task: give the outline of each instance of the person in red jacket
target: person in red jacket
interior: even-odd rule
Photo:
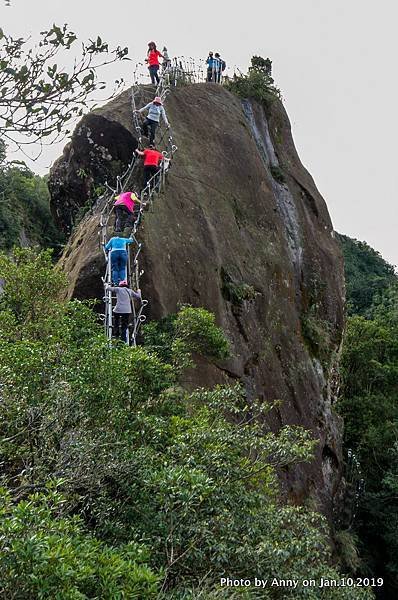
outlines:
[[[146,148],[142,151],[136,149],[135,152],[140,156],[144,158],[144,186],[146,187],[150,178],[154,176],[159,171],[159,167],[162,160],[164,158],[162,153],[156,150],[154,146],[150,144],[150,148]]]
[[[146,61],[147,62],[152,84],[159,84],[159,77],[158,73],[160,64],[159,63],[159,57],[164,58],[162,54],[157,50],[155,42],[150,42],[148,45],[148,49]]]

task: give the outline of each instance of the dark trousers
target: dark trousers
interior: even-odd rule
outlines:
[[[114,324],[113,333],[114,337],[118,337],[127,344],[127,332],[129,320],[130,313],[113,313],[114,319]]]
[[[115,213],[116,217],[115,224],[115,231],[122,231],[126,227],[132,227],[133,225],[134,218],[133,214],[126,206],[122,205],[116,205],[115,208]]]
[[[207,71],[207,81],[209,82],[213,81],[213,74],[214,72],[212,68],[208,68]]]
[[[148,183],[148,182],[151,178],[154,175],[159,172],[159,167],[155,166],[144,166],[144,186],[145,188]],[[156,178],[152,184],[152,189],[154,186],[154,182],[158,179]]]
[[[153,84],[157,83],[158,85],[160,80],[159,77],[158,73],[159,67],[159,65],[151,65],[153,66],[149,66],[149,71],[151,79],[151,83]]]
[[[146,118],[146,119],[143,124],[143,132],[146,137],[148,137],[148,129],[149,131],[149,143],[152,144],[154,143],[156,131],[159,124],[158,122],[151,120],[153,119]]]
[[[116,285],[118,285],[120,281],[126,279],[127,253],[127,250],[118,249],[111,252],[111,258],[112,282]]]

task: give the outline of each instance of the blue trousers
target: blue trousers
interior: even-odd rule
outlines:
[[[158,65],[151,65],[153,66],[149,66],[149,71],[151,79],[152,84],[159,84],[159,77],[158,73],[159,67]]]
[[[119,249],[117,250],[113,250],[111,254],[111,260],[112,280],[114,284],[118,285],[120,281],[126,279],[127,254],[126,250]]]

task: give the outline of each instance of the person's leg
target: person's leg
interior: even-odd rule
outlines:
[[[150,144],[153,144],[155,140],[156,131],[158,124],[156,121],[150,120],[149,127],[150,128],[149,141]]]
[[[114,284],[118,285],[120,281],[124,279],[125,269],[126,264],[127,260],[127,254],[125,250],[114,250],[112,253],[112,279]]]
[[[131,228],[133,225],[135,220],[133,212],[127,210],[125,214],[126,218],[124,225],[124,228]]]
[[[113,337],[119,337],[120,335],[120,313],[113,313]]]
[[[122,250],[120,251],[119,260],[119,270],[118,272],[119,282],[126,279],[127,273],[126,274],[127,260],[127,252],[126,250]]]
[[[120,315],[121,319],[121,326],[120,337],[126,344],[127,342],[127,331],[129,319],[129,314],[127,313],[123,313]]]
[[[147,169],[147,174],[146,185],[149,181],[152,189],[154,186],[154,182],[152,179],[153,175],[154,175],[157,173],[158,169],[156,166],[148,166]]]
[[[149,71],[151,79],[151,83],[154,84],[155,84],[155,74],[153,66],[150,66],[149,69]]]
[[[113,250],[111,254],[111,266],[112,282],[117,285],[118,283],[118,255],[120,251],[116,250]]]
[[[156,83],[159,84],[160,80],[158,72],[159,68],[159,66],[155,65],[154,70],[154,76],[156,80]]]
[[[211,82],[212,78],[212,70],[213,69],[209,68],[207,70],[207,82]]]
[[[144,166],[144,187],[146,187],[149,179],[151,175],[150,174],[150,167],[148,166]]]
[[[145,137],[148,137],[148,120],[147,117],[143,123],[142,127],[143,133]]]
[[[116,217],[115,222],[115,231],[119,231],[118,232],[122,231],[123,227],[123,222],[124,212],[122,206],[116,206],[115,209],[115,213]]]

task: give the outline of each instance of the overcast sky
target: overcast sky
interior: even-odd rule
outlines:
[[[148,41],[155,40],[159,46],[168,45],[170,55],[206,57],[208,50],[219,51],[230,66],[236,65],[245,70],[253,53],[273,59],[274,77],[283,94],[285,105],[291,120],[294,138],[302,160],[313,176],[328,205],[336,230],[367,242],[378,250],[393,264],[398,264],[397,228],[398,223],[397,198],[398,183],[397,154],[397,28],[398,6],[396,0],[292,0],[235,2],[231,0],[208,1],[169,0],[165,2],[125,0],[11,0],[12,7],[5,7],[2,0],[0,13],[2,29],[14,35],[36,34],[54,23],[61,24],[65,22],[83,38],[100,35],[112,45],[128,46],[133,62],[144,59]],[[43,174],[62,149],[63,144],[48,149],[31,168]],[[126,62],[107,72],[109,81],[122,75],[130,84],[132,63]]]

